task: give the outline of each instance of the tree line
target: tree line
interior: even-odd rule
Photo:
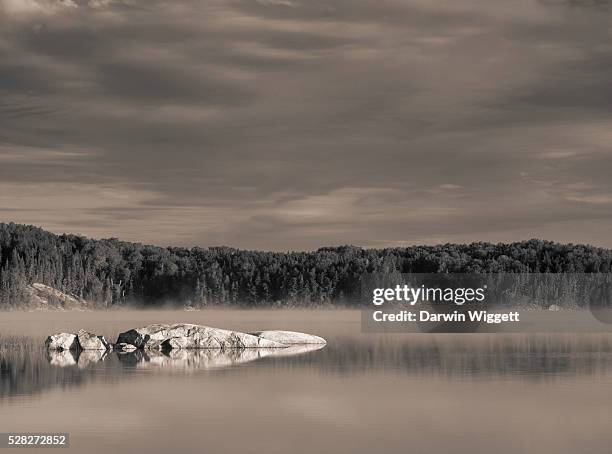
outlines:
[[[486,273],[509,272],[583,273],[610,272],[612,267],[612,250],[585,245],[563,244],[540,240],[531,240],[506,244],[478,243],[377,249],[367,249],[351,246],[327,247],[308,252],[268,252],[241,250],[229,247],[194,248],[160,247],[109,239],[96,240],[69,234],[57,235],[32,226],[0,222],[0,309],[24,305],[27,285],[38,282],[106,307],[130,304],[153,306],[168,304],[186,305],[198,308],[212,305],[271,306],[317,306],[336,303],[353,304],[359,300],[360,277],[367,273]]]

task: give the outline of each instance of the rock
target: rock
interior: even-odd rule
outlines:
[[[249,334],[192,324],[153,324],[147,326],[130,330],[119,335],[117,343],[127,343],[139,348],[168,350],[177,349],[221,349],[244,348],[283,348],[287,346],[278,342]]]
[[[326,340],[318,336],[304,333],[288,331],[274,330],[269,330],[267,331],[255,332],[250,334],[260,337],[260,338],[288,345],[318,344],[326,344]]]
[[[559,306],[555,304],[552,305],[548,307],[549,311],[558,311],[560,310],[560,306]]]
[[[109,349],[109,344],[103,336],[99,336],[91,333],[84,330],[79,330],[77,334],[78,342],[81,349],[86,350],[94,350],[105,351]]]
[[[90,303],[81,298],[64,293],[54,288],[41,283],[34,283],[25,287],[25,292],[30,306],[41,310],[88,310]]]
[[[103,336],[99,336],[88,332],[84,330],[79,330],[77,334],[71,333],[58,333],[50,336],[45,340],[45,345],[48,350],[55,350],[59,351],[68,350],[94,350],[105,351],[109,349],[110,345]]]
[[[113,350],[119,352],[132,352],[138,349],[133,345],[125,343],[119,343],[114,345],[113,346]]]
[[[64,351],[62,350],[78,350],[80,347],[77,335],[70,333],[57,333],[46,338],[45,345],[48,350]]]

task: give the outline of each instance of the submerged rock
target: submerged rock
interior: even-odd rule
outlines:
[[[189,349],[225,349],[258,348],[285,348],[285,344],[249,334],[192,324],[153,324],[147,326],[130,330],[120,334],[117,340],[117,344],[122,343],[130,344],[138,348],[144,348],[156,350]]]
[[[326,344],[326,340],[321,337],[314,335],[304,333],[278,330],[267,330],[269,331],[264,331],[249,333],[264,339],[269,340],[287,345],[323,344]]]
[[[46,337],[45,345],[48,350],[64,351],[65,350],[78,350],[80,347],[78,340],[77,335],[70,333],[57,333]]]
[[[77,334],[78,342],[81,349],[86,350],[94,350],[105,351],[110,348],[109,344],[103,336],[94,334],[83,330],[79,330]]]

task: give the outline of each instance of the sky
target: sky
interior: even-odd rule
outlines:
[[[612,247],[612,22],[608,0],[0,0],[0,222],[31,223],[56,232],[175,246],[226,246],[271,250],[309,250],[324,246],[350,244],[373,248],[475,241],[507,242],[535,238]]]

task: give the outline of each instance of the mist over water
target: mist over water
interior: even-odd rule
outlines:
[[[538,452],[542,453],[607,452],[611,442],[612,368],[612,335],[604,333],[548,334],[362,334],[358,311],[231,311],[215,310],[198,312],[170,311],[127,311],[84,313],[5,313],[0,321],[0,425],[4,431],[70,432],[72,452],[100,453],[120,449],[130,452],[315,452],[404,452],[444,452],[461,446],[461,452]],[[48,353],[42,346],[44,337],[54,331],[84,328],[114,339],[120,331],[153,322],[183,321],[239,330],[288,329],[322,335],[328,340],[327,346],[287,351],[192,351],[115,353],[81,352]]]

